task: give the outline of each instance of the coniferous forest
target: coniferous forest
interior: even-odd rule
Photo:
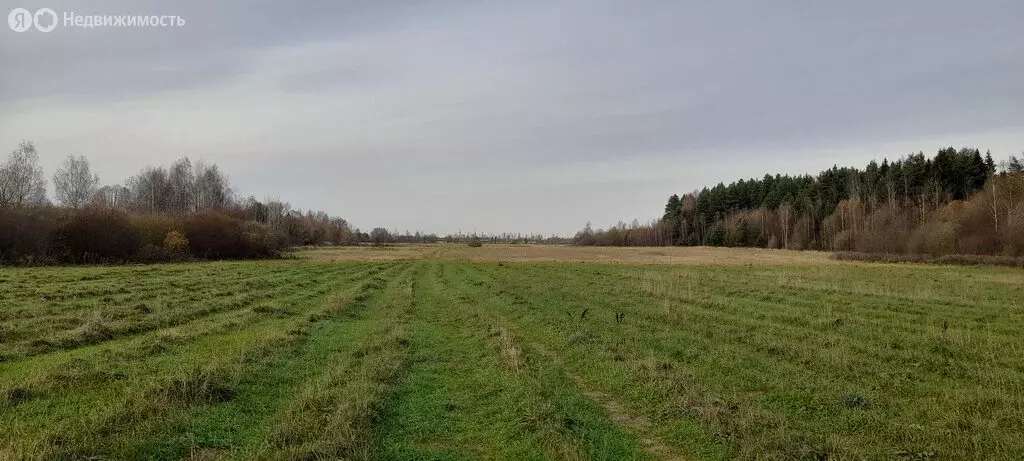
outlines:
[[[1024,255],[1024,158],[1012,157],[996,164],[989,152],[982,154],[978,148],[943,148],[931,157],[919,152],[894,161],[871,162],[862,168],[834,166],[813,176],[766,175],[760,179],[746,179],[669,197],[662,219],[647,224],[619,225],[603,230],[593,230],[589,224],[574,237],[578,245],[697,245],[852,251],[871,253]]]

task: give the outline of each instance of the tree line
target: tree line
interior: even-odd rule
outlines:
[[[871,162],[863,168],[833,167],[816,175],[766,175],[760,179],[742,180],[669,197],[660,220],[644,224],[620,225],[598,231],[588,225],[573,238],[577,245],[692,245],[729,246],[919,254],[1000,254],[1014,256],[1024,255],[1024,157],[1012,156],[997,164],[988,151],[983,156],[979,149],[948,147],[929,157],[919,152],[893,161]]]
[[[230,185],[227,175],[216,165],[183,157],[167,166],[149,166],[120,184],[102,185],[85,156],[69,155],[52,175],[55,203],[47,195],[47,178],[39,163],[39,154],[33,142],[23,141],[0,166],[0,263],[25,263],[29,264],[182,260],[192,258],[252,258],[277,256],[285,247],[296,245],[353,244],[369,240],[369,235],[351,227],[346,220],[318,211],[293,209],[290,204],[277,200],[260,201],[253,197],[239,198]]]
[[[475,232],[467,234],[461,232],[440,236],[435,233],[423,233],[419,231],[411,233],[407,230],[402,234],[396,229],[390,231],[384,228],[374,228],[369,235],[361,236],[359,242],[368,242],[376,245],[399,244],[434,244],[438,243],[457,244],[469,243],[512,244],[518,244],[522,245],[531,244],[562,245],[571,244],[573,239],[555,235],[545,236],[541,234],[504,233],[492,234]]]
[[[352,226],[343,218],[331,216],[322,211],[294,209],[291,204],[275,199],[259,200],[252,196],[242,198],[232,188],[226,174],[216,165],[183,157],[165,166],[148,166],[119,184],[102,184],[85,156],[69,154],[49,179],[39,164],[39,154],[33,142],[23,140],[0,166],[0,264],[98,263],[173,261],[193,258],[206,259],[275,257],[286,248],[295,246],[418,243],[455,243],[477,245],[485,243],[558,244],[572,243],[570,239],[536,234],[438,234],[391,230],[379,227],[366,232]],[[51,201],[47,194],[48,179],[52,180],[55,201]]]

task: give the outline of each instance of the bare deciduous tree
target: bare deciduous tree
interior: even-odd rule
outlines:
[[[994,178],[987,181],[987,187],[989,190],[990,197],[989,206],[989,210],[993,220],[994,229],[997,234],[1000,230],[999,225],[999,218],[1000,202],[999,189],[996,184],[998,180]]]
[[[167,211],[167,205],[170,200],[168,172],[162,167],[148,167],[136,176],[131,178],[127,181],[128,187],[131,191],[133,207],[139,211],[149,213]]]
[[[0,206],[17,208],[29,205],[43,204],[47,202],[46,193],[46,181],[42,169],[39,165],[37,150],[31,141],[23,141],[18,148],[12,151],[8,159],[0,168]]]
[[[267,219],[266,224],[273,230],[278,233],[284,233],[286,230],[286,218],[291,212],[291,204],[276,200],[268,200],[266,204],[267,210]]]
[[[373,229],[370,234],[370,238],[371,242],[375,245],[382,245],[393,242],[394,238],[391,233],[387,230],[383,228],[378,227]]]
[[[783,248],[789,249],[790,222],[793,216],[793,207],[788,203],[783,202],[778,208],[777,211],[781,227],[782,227],[783,241]]]
[[[197,211],[207,209],[219,209],[223,208],[229,204],[231,197],[231,193],[226,176],[221,171],[217,165],[209,165],[202,161],[196,163],[195,172],[195,205]]]
[[[65,160],[62,166],[58,168],[53,177],[56,197],[59,202],[68,207],[77,209],[87,204],[96,192],[99,184],[99,176],[91,172],[88,160],[82,155],[77,156],[69,155]]]
[[[176,214],[183,215],[192,212],[195,208],[195,176],[193,170],[192,164],[187,157],[183,157],[171,165],[169,173],[170,202],[169,205],[170,211]]]
[[[143,212],[170,213],[185,215],[207,210],[222,210],[232,205],[233,196],[227,178],[217,166],[200,161],[193,163],[186,157],[182,157],[171,165],[169,169],[162,167],[147,167],[136,176],[129,179],[128,186],[132,193],[133,208]]]
[[[131,191],[126,187],[116,184],[114,185],[107,185],[100,187],[92,197],[92,204],[94,205],[123,210],[127,208],[131,203]]]

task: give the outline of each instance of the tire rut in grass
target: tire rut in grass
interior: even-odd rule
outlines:
[[[479,328],[487,331],[486,339],[490,342],[495,354],[509,372],[508,380],[517,382],[544,403],[520,416],[531,422],[532,430],[544,440],[544,445],[553,448],[549,455],[555,459],[584,459],[591,457],[606,459],[634,458],[644,454],[655,459],[683,459],[678,457],[668,457],[647,448],[642,440],[630,441],[629,433],[636,432],[615,419],[624,412],[611,413],[605,406],[607,399],[595,399],[595,395],[582,388],[574,377],[566,373],[563,365],[550,357],[539,347],[518,334],[516,327],[496,310],[484,306],[492,295],[479,290],[480,284],[468,278],[464,266],[454,266],[455,270],[442,271],[441,282],[447,287],[448,311],[463,311],[457,321],[465,328]],[[613,448],[604,442],[617,439],[618,446]]]
[[[572,372],[558,354],[553,352],[540,342],[528,340],[524,340],[525,346],[535,351],[555,365],[573,384],[582,394],[602,408],[607,414],[610,420],[636,437],[640,442],[644,450],[654,458],[673,461],[690,459],[677,452],[673,447],[664,443],[655,433],[657,429],[656,425],[642,415],[638,415],[628,410],[626,406],[611,396],[595,389],[587,384],[581,376]],[[484,281],[475,279],[471,283],[478,299],[488,293],[492,296],[491,287]],[[489,313],[505,325],[510,325],[511,321],[495,309],[489,309]],[[470,278],[468,272],[463,268],[464,277]],[[483,291],[478,287],[484,287]]]
[[[529,342],[529,346],[542,354],[559,366],[561,370],[585,396],[599,405],[606,411],[612,421],[635,435],[648,453],[660,459],[678,461],[689,459],[680,454],[653,434],[656,430],[656,426],[643,416],[634,414],[622,404],[609,395],[594,389],[586,384],[580,376],[569,371],[559,357],[539,343]]]

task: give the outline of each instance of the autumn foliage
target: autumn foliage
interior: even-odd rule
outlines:
[[[663,219],[649,224],[620,225],[595,231],[588,225],[575,236],[576,245],[698,245],[803,249],[881,254],[948,255],[954,254],[1024,256],[1024,174],[1019,159],[1012,156],[999,173],[991,157],[967,148],[958,150],[944,148],[931,160],[919,154],[891,163],[871,163],[863,170],[835,167],[814,177],[765,176],[762,180],[740,181],[670,198]]]

